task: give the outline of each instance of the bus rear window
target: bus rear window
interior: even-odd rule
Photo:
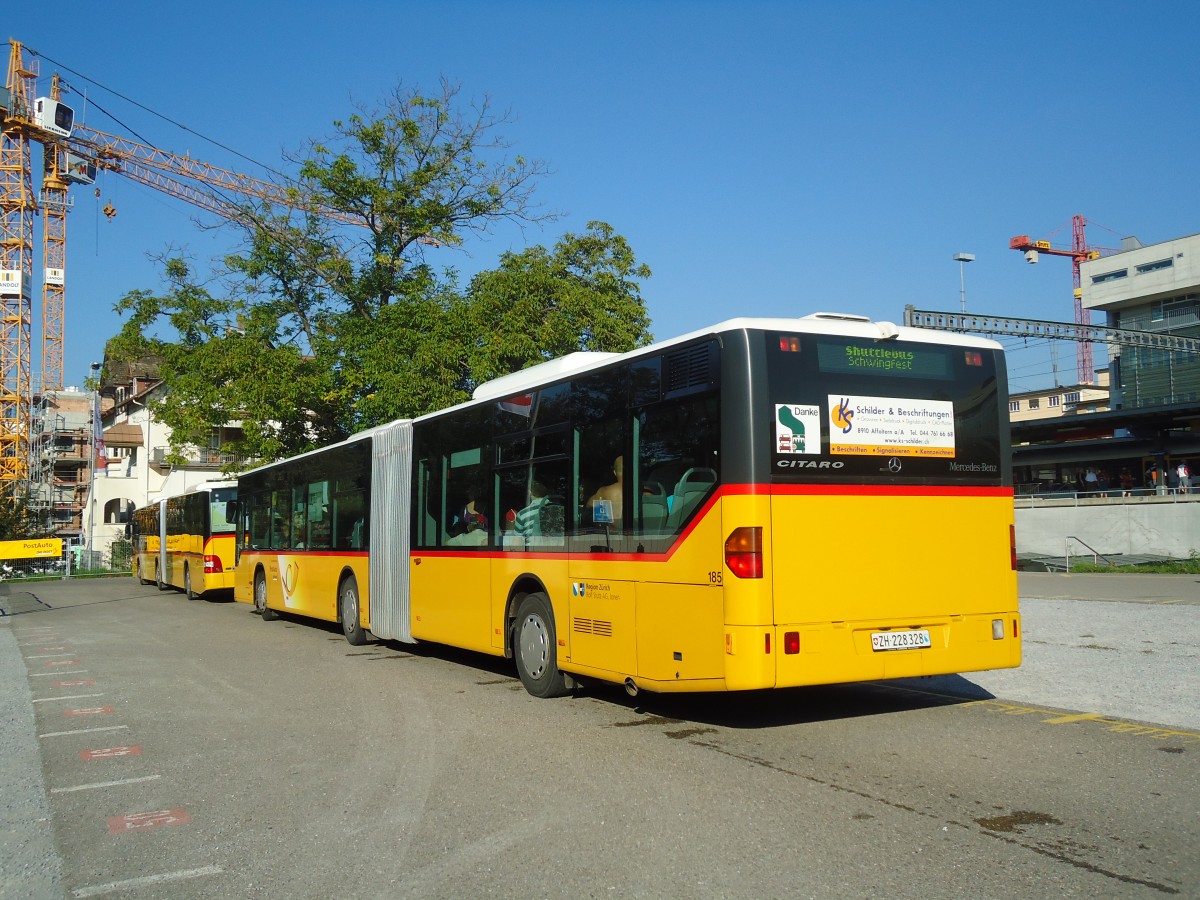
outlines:
[[[773,476],[787,480],[878,481],[926,484],[1000,484],[1008,468],[1002,461],[1003,411],[999,396],[1003,362],[997,350],[907,341],[878,341],[822,335],[767,335],[768,404],[760,408],[764,430],[770,429]]]

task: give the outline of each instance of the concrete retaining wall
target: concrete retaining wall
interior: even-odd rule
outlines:
[[[1016,501],[1015,519],[1017,552],[1049,556],[1065,554],[1069,536],[1074,536],[1102,554],[1148,554],[1187,558],[1194,553],[1200,555],[1200,497],[1089,498],[1057,500]],[[1087,551],[1075,541],[1070,541],[1072,555],[1085,555]]]

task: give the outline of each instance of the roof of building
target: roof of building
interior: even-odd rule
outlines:
[[[162,358],[158,356],[147,356],[132,360],[119,359],[110,356],[106,347],[104,366],[104,382],[111,384],[124,384],[130,382],[135,378],[146,379],[159,379],[162,362]]]
[[[143,442],[142,426],[130,423],[119,423],[104,430],[104,440],[107,446],[141,446]]]

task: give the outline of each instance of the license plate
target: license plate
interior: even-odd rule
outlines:
[[[926,630],[905,630],[901,631],[875,632],[871,634],[872,649],[875,651],[894,650],[921,649],[931,647],[930,631]]]

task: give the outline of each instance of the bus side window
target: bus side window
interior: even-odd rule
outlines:
[[[640,416],[636,481],[640,488],[636,502],[638,515],[632,523],[636,534],[652,537],[679,533],[691,515],[720,481],[718,450],[720,445],[718,397],[708,394],[659,403],[643,410]]]
[[[249,499],[249,512],[250,520],[248,532],[249,544],[251,549],[266,549],[270,546],[271,524],[271,507],[269,493],[260,493]]]
[[[308,549],[330,550],[331,529],[330,524],[329,495],[329,481],[321,481],[310,484],[308,488]]]
[[[291,549],[291,519],[292,515],[291,498],[291,492],[286,489],[274,491],[272,498],[272,514],[271,549]]]
[[[361,550],[365,544],[365,521],[362,495],[357,493],[335,494],[333,505],[334,548],[341,550]]]

